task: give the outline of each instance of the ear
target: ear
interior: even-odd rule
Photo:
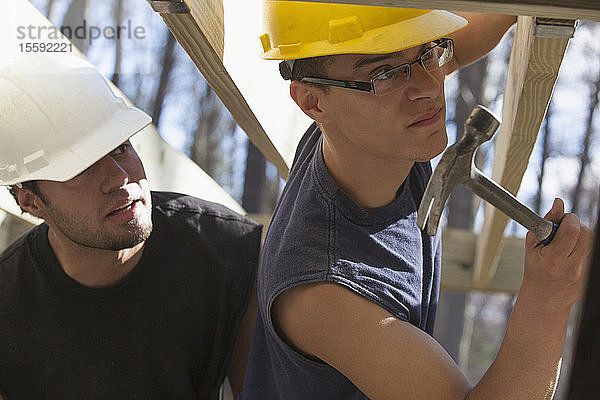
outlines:
[[[17,196],[18,202],[21,208],[30,214],[36,217],[44,219],[45,214],[45,210],[43,201],[35,193],[30,190],[25,188],[22,188],[17,191]]]
[[[290,85],[290,95],[302,111],[313,120],[319,123],[325,122],[326,114],[322,108],[323,104],[322,102],[323,98],[326,94],[320,89],[307,83],[296,81],[292,81]]]

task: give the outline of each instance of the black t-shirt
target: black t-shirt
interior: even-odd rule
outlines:
[[[84,287],[66,275],[58,263],[47,239],[48,226],[43,224],[31,230],[9,247],[0,257],[0,392],[5,400],[28,399],[214,399],[229,367],[236,336],[252,290],[259,254],[261,226],[219,205],[180,194],[155,192],[152,196],[154,229],[147,241],[141,260],[125,281],[115,287],[102,289]]]

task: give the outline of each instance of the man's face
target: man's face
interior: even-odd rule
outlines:
[[[74,178],[66,182],[38,181],[38,188],[42,195],[42,216],[50,227],[71,241],[82,246],[110,250],[119,250],[132,247],[146,240],[152,231],[150,190],[141,161],[129,141],[127,141]]]
[[[330,87],[323,99],[330,121],[324,126],[331,141],[343,141],[345,148],[353,148],[366,155],[384,160],[427,161],[442,152],[447,143],[445,120],[444,72],[440,69],[427,73],[418,63],[411,66],[411,77],[405,87],[389,95],[379,97],[371,93],[334,87]],[[369,81],[378,73],[396,66],[416,60],[423,50],[425,46],[419,46],[391,54],[369,55],[352,54],[333,56],[333,60],[328,69],[328,77],[334,79]]]

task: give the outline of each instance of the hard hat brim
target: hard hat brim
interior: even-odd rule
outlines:
[[[467,20],[455,14],[441,10],[431,10],[425,14],[414,18],[383,27],[365,31],[361,37],[336,43],[331,43],[327,40],[299,44],[292,49],[288,47],[283,54],[278,46],[261,54],[262,59],[278,60],[289,60],[328,55],[349,54],[380,54],[396,52],[426,43],[449,35],[459,30],[468,24]]]
[[[73,178],[84,171],[151,123],[151,119],[145,112],[133,107],[128,108],[114,114],[114,118],[108,121],[97,131],[98,135],[92,135],[74,146],[62,149],[62,153],[40,154],[39,163],[46,164],[30,173],[22,173],[12,179],[0,180],[0,185],[10,186],[22,182],[34,180],[46,180],[64,182]]]
[[[151,118],[141,110],[128,106],[123,98],[110,88],[105,78],[88,62],[74,55],[46,53],[25,53],[0,65],[0,88],[3,95],[0,105],[4,112],[0,116],[0,131],[4,146],[0,154],[0,185],[13,185],[17,183],[35,180],[68,181],[95,163],[145,127],[151,122]]]
[[[96,135],[91,135],[74,146],[64,149],[65,153],[70,153],[60,157],[58,153],[56,158],[50,161],[47,171],[43,168],[35,172],[35,180],[47,180],[63,182],[68,181],[84,171],[151,123],[151,119],[145,112],[133,107],[128,108],[118,112],[98,130]]]

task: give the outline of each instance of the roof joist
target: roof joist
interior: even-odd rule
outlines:
[[[553,0],[498,0],[494,1],[488,0],[432,0],[425,2],[416,0],[304,0],[298,0],[303,1],[338,3],[389,6],[416,8],[441,9],[446,10],[491,13],[565,19],[586,19],[600,21],[600,3],[596,0],[571,0],[567,1]]]
[[[589,1],[523,0],[479,1],[432,0],[427,2],[426,8],[520,15],[507,81],[502,118],[504,122],[498,135],[493,179],[515,194],[519,187],[548,105],[569,38],[565,33],[572,32],[575,19],[587,19],[600,21],[600,4],[597,0]],[[222,0],[193,0],[157,1],[148,0],[153,5],[176,4],[184,10],[182,14],[171,11],[162,12],[163,19],[241,127],[267,158],[277,166],[282,176],[286,177],[290,161],[290,156],[283,156],[268,136],[229,74],[223,63],[223,44],[225,35]],[[508,218],[488,206],[486,213],[486,222],[477,244],[473,277],[475,288],[490,288],[499,258],[504,231]],[[424,2],[413,0],[317,0],[324,2],[422,8]]]
[[[241,129],[245,131],[249,138],[265,157],[277,167],[281,176],[287,177],[289,167],[280,153],[275,147],[223,64],[225,27],[224,26],[224,12],[222,0],[192,0],[170,1],[157,1],[147,0],[161,16],[175,37],[190,57],[211,87],[227,108]]]
[[[503,121],[499,131],[496,135],[492,179],[514,194],[518,192],[549,103],[570,36],[574,32],[575,20],[561,20],[553,32],[552,26],[538,24],[535,17],[518,17],[517,27],[511,53],[504,97],[502,116]],[[484,225],[479,237],[476,255],[474,286],[478,288],[485,288],[494,276],[503,240],[503,233],[510,219],[498,210],[486,203]]]

